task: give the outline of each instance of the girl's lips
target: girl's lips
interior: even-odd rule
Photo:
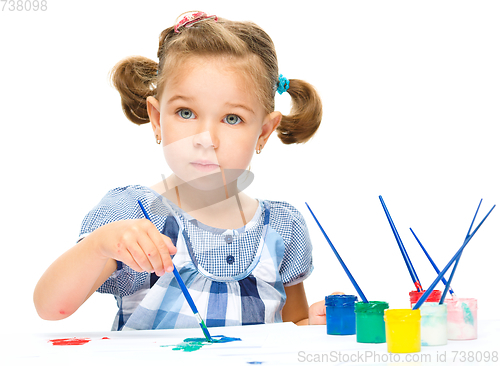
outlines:
[[[205,172],[213,171],[214,170],[219,169],[219,165],[215,163],[213,163],[209,161],[192,161],[190,164],[195,168],[198,170]]]

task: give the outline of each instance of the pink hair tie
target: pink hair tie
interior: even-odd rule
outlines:
[[[187,12],[182,14],[177,18],[176,23],[174,30],[175,33],[179,33],[179,28],[183,27],[188,28],[199,22],[210,19],[218,20],[217,16],[213,15],[208,16],[205,12],[199,11],[193,11]]]

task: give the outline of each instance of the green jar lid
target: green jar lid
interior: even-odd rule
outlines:
[[[357,302],[355,305],[355,313],[372,313],[383,314],[385,309],[389,309],[389,305],[387,302],[379,301],[370,301],[367,303],[361,302]]]

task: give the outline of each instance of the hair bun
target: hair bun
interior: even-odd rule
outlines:
[[[122,60],[113,67],[110,75],[112,83],[120,94],[121,98],[122,109],[129,120],[136,124],[143,124],[149,122],[146,99],[149,96],[153,96],[157,93],[155,84],[158,67],[157,63],[145,57],[139,56],[133,56]]]

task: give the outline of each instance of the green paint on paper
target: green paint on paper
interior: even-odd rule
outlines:
[[[203,345],[209,344],[211,343],[207,342],[204,338],[200,341],[184,341],[179,344],[175,346],[173,346],[173,350],[180,350],[186,352],[190,352],[195,351],[203,347]]]
[[[236,341],[241,341],[240,338],[227,337],[222,335],[212,336],[212,342],[207,341],[206,338],[186,338],[180,343],[176,345],[163,345],[160,347],[172,347],[173,350],[180,350],[186,352],[190,352],[198,350],[206,345],[210,345],[214,343],[226,343]]]

